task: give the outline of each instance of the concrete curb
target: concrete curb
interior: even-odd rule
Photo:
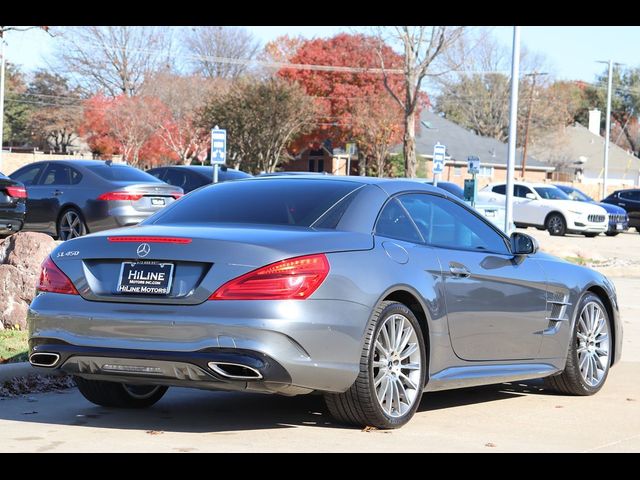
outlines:
[[[52,370],[48,368],[42,368],[34,367],[28,362],[18,362],[20,363],[0,364],[0,385],[15,378],[22,377],[26,377],[33,374],[37,374],[43,376],[58,376],[62,374],[61,370]]]

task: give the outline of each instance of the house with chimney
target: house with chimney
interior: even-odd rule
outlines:
[[[417,170],[417,176],[424,178],[433,178],[433,156],[434,144],[439,143],[446,146],[445,163],[444,172],[439,176],[440,180],[455,183],[463,188],[465,179],[470,177],[467,171],[468,157],[475,156],[480,159],[480,171],[477,177],[479,189],[492,182],[506,181],[508,150],[508,145],[493,138],[481,136],[455,123],[436,113],[425,109],[421,113],[420,119],[421,123],[419,132],[416,136]],[[515,178],[533,182],[542,182],[550,180],[555,169],[553,165],[539,161],[535,155],[528,154],[526,159],[524,177],[522,173],[522,150],[517,150],[515,164]],[[401,154],[403,145],[398,145],[392,150],[396,154]]]

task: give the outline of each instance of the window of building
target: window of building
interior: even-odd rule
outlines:
[[[492,177],[494,172],[494,167],[490,166],[484,166],[480,165],[478,176],[483,177]]]

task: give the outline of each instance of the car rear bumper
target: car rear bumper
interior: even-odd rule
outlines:
[[[106,380],[234,390],[242,389],[289,394],[304,393],[315,390],[340,392],[348,389],[357,377],[364,330],[370,314],[370,309],[354,302],[321,300],[259,301],[209,301],[192,306],[144,305],[88,301],[79,296],[45,293],[35,297],[29,311],[30,353],[51,353],[61,356],[53,367],[86,377]],[[226,378],[208,364],[226,358],[228,363],[246,366],[260,373],[260,378],[239,380]]]
[[[16,208],[8,208],[0,207],[0,234],[3,235],[14,233],[21,230],[23,228],[25,216],[25,209],[24,205],[20,205]]]
[[[161,209],[137,210],[130,202],[114,201],[103,201],[101,202],[94,202],[86,207],[87,208],[83,211],[89,231],[93,233],[110,229],[136,225]],[[175,200],[167,200],[167,205]],[[129,203],[129,205],[121,205],[124,203]]]

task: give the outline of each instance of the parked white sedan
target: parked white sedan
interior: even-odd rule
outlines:
[[[608,213],[601,207],[589,203],[573,201],[563,192],[553,185],[541,183],[514,182],[513,213],[514,224],[518,227],[534,226],[540,229],[547,229],[551,235],[563,236],[567,233],[580,233],[592,237],[608,230]],[[479,199],[488,202],[495,202],[504,205],[506,188],[505,183],[494,183],[486,186],[479,193]]]

